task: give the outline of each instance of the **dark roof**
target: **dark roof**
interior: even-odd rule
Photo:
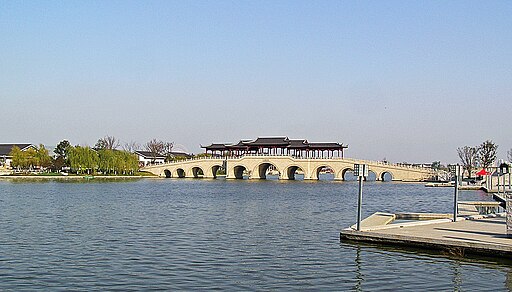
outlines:
[[[348,148],[348,146],[342,146],[344,145],[336,142],[315,142],[313,143],[308,143],[309,148],[318,149],[325,149],[332,148],[330,149]]]
[[[144,157],[145,158],[153,158],[153,153],[149,151],[141,151],[137,150],[136,152],[135,150],[135,154],[137,154]],[[157,158],[166,158],[163,156],[158,154],[154,157]]]
[[[211,145],[207,146],[202,146],[201,144],[201,148],[205,148],[209,150],[226,150],[228,144],[222,143],[212,143]]]
[[[170,156],[171,155],[175,157],[192,157],[193,155],[183,152],[170,152]]]
[[[237,149],[247,149],[248,147],[249,146],[245,143],[251,142],[251,140],[240,140],[237,144],[227,145],[226,145],[228,149],[236,150]]]
[[[348,146],[335,142],[309,142],[304,139],[290,139],[287,137],[259,137],[255,140],[240,140],[237,144],[217,143],[213,143],[208,146],[201,146],[201,148],[212,151],[220,151],[240,149],[254,149],[254,147],[275,147],[297,149],[329,150],[336,150],[348,148]]]
[[[289,144],[288,148],[294,148],[292,149],[303,148],[307,148],[308,146],[308,141],[304,139],[297,139],[293,140],[289,140],[290,143]]]
[[[9,155],[11,151],[14,146],[18,146],[21,150],[25,150],[30,147],[34,145],[31,144],[0,144],[0,155],[3,156],[9,156]]]
[[[258,137],[256,140],[248,142],[244,142],[245,145],[252,146],[288,146],[290,143],[288,137]]]

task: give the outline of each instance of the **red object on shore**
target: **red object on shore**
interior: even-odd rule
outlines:
[[[477,177],[478,176],[490,175],[492,173],[485,171],[487,170],[483,169],[476,173]]]

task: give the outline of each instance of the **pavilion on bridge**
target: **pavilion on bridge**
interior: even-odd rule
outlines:
[[[284,155],[293,156],[299,158],[344,158],[344,151],[348,146],[335,142],[309,142],[304,139],[290,139],[287,137],[259,137],[254,140],[242,140],[235,144],[223,143],[213,143],[208,146],[201,146],[207,154],[218,157],[233,156],[237,157],[245,155]]]

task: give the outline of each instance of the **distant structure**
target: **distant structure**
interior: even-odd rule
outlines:
[[[31,148],[37,149],[36,148],[33,144],[24,143],[20,143],[22,144],[0,144],[0,167],[9,168],[11,167],[12,160],[12,156],[10,154],[13,148],[16,146],[22,150],[20,151],[25,151]]]
[[[161,164],[165,163],[166,158],[177,159],[181,158],[182,159],[187,159],[192,157],[192,155],[184,152],[173,151],[173,152],[168,153],[168,157],[165,156],[160,154],[155,154],[149,151],[136,150],[138,151],[133,152],[137,155],[140,167],[143,167],[154,164]]]
[[[259,155],[286,155],[298,158],[344,158],[344,151],[348,146],[335,142],[310,142],[305,139],[290,139],[285,136],[283,137],[259,137],[254,140],[240,140],[237,144],[227,143],[213,143],[208,146],[201,146],[205,151],[206,154],[210,154],[215,157],[239,157],[252,154]]]

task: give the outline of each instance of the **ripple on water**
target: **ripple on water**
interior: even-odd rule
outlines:
[[[511,282],[509,263],[446,257],[414,251],[339,242],[339,230],[354,223],[357,183],[257,181],[259,182],[214,180],[141,180],[119,183],[68,183],[50,182],[0,183],[0,249],[0,290],[146,290],[151,289],[174,290],[314,290],[323,291],[364,290],[508,290]],[[405,211],[449,212],[452,196],[450,189],[428,189],[418,184],[366,183],[363,209],[364,217],[376,211],[398,212]],[[482,199],[482,193],[462,192],[461,199]]]

